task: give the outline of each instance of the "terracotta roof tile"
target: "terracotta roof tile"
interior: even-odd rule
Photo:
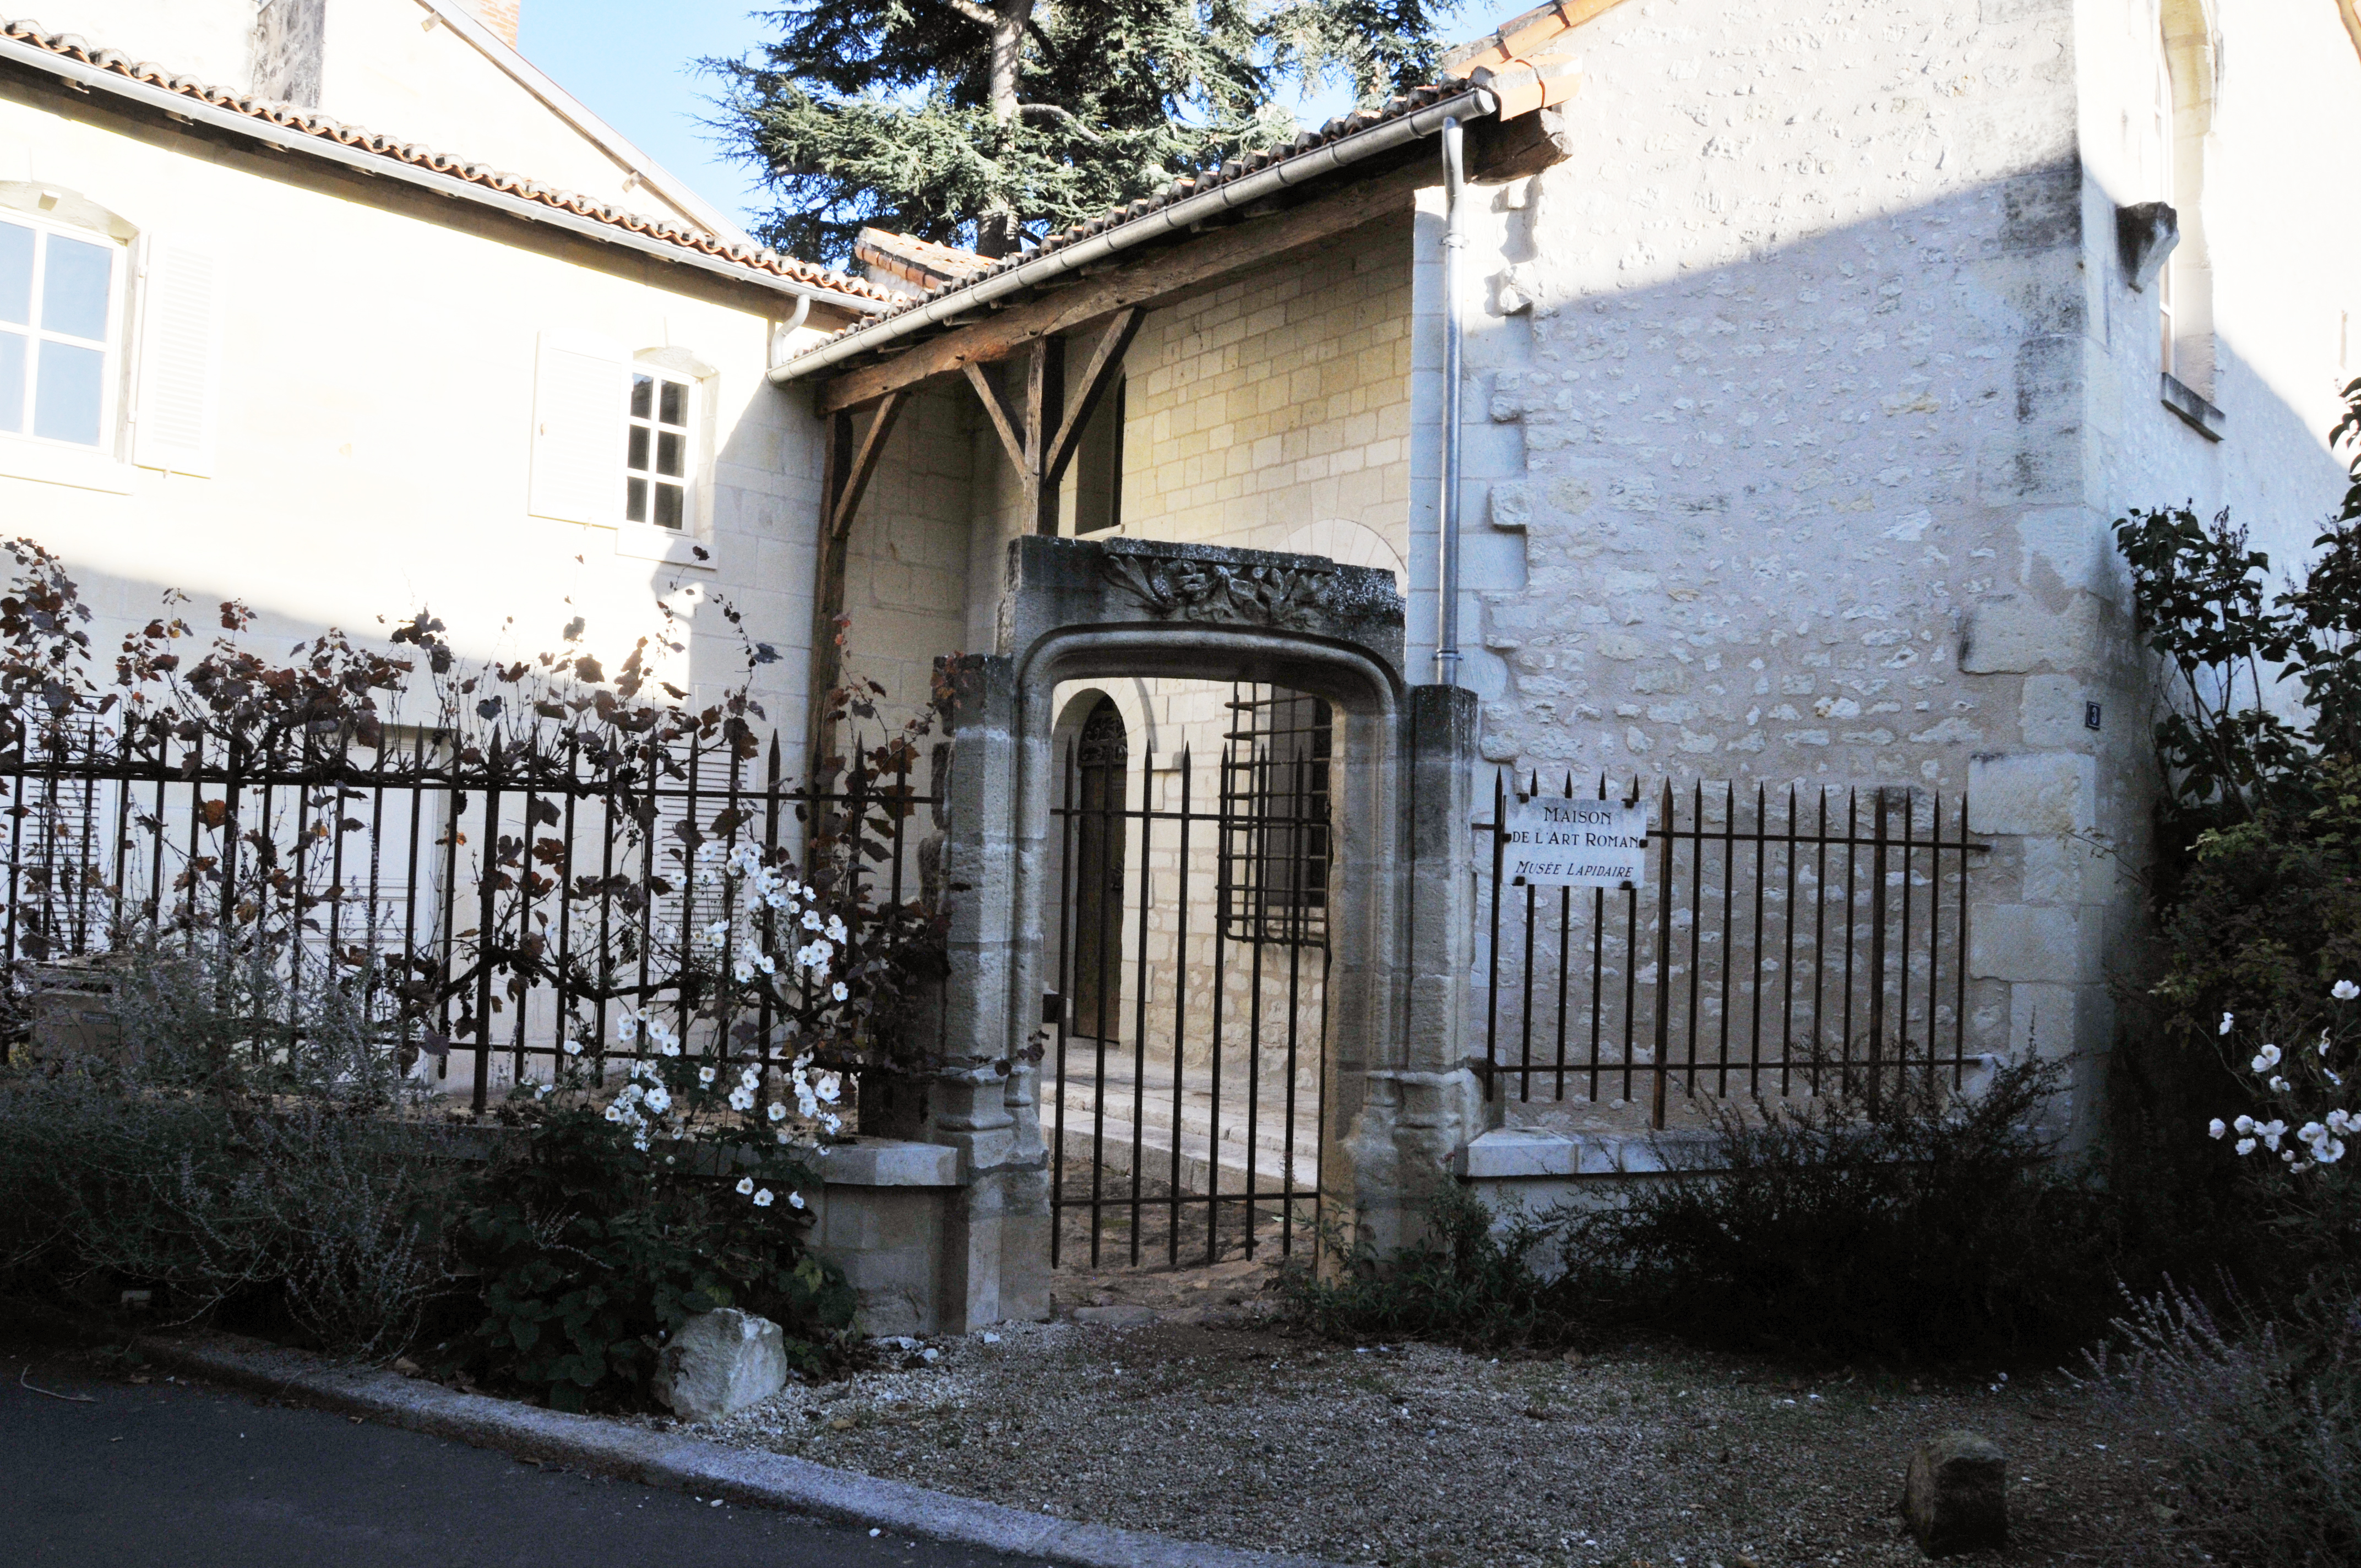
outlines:
[[[665,242],[755,271],[868,302],[900,302],[907,297],[766,248],[729,241],[671,219],[654,218],[412,142],[406,143],[291,104],[270,101],[203,82],[151,62],[136,62],[116,50],[91,44],[78,35],[49,33],[32,20],[0,20],[0,37],[286,129],[293,130]]]

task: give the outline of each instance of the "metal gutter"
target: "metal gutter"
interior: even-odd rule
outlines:
[[[885,346],[1014,293],[1029,290],[1217,214],[1246,205],[1381,153],[1438,133],[1446,123],[1489,116],[1498,111],[1498,97],[1480,86],[1284,159],[1254,174],[1228,181],[970,284],[930,298],[924,305],[840,334],[768,373],[773,383],[784,384]]]
[[[0,58],[78,86],[140,104],[183,122],[200,124],[265,145],[336,163],[364,174],[397,180],[449,198],[467,201],[605,244],[620,246],[658,259],[783,294],[812,298],[854,313],[875,314],[891,308],[888,302],[863,299],[763,271],[559,208],[240,113],[1,36]]]

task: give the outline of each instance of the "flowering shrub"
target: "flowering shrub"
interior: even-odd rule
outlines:
[[[2351,1071],[2361,1026],[2354,1021],[2352,1004],[2361,998],[2361,985],[2341,979],[2330,990],[2331,1007],[2324,1016],[2310,1018],[2290,1036],[2302,1042],[2288,1049],[2269,1041],[2258,1044],[2246,1066],[2258,1102],[2272,1114],[2262,1120],[2248,1112],[2210,1121],[2209,1134],[2215,1141],[2232,1137],[2237,1156],[2273,1155],[2291,1174],[2300,1176],[2344,1160],[2348,1135],[2361,1135],[2361,1118],[2336,1102],[2348,1098],[2339,1063]],[[2236,1029],[2235,1014],[2224,1012],[2217,1031],[2226,1040]],[[2310,1025],[2319,1024],[2316,1037]]]

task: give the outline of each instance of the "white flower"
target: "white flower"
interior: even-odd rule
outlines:
[[[740,1081],[741,1085],[747,1089],[752,1090],[759,1086],[761,1080],[759,1069],[751,1066],[744,1068],[741,1071]]]
[[[796,1087],[798,1113],[807,1119],[815,1117],[818,1114],[818,1102],[807,1086],[798,1083]]]
[[[620,1104],[610,1102],[603,1113],[603,1119],[611,1124],[620,1124],[623,1119],[623,1113]]]
[[[2251,1136],[2238,1140],[2235,1146],[2236,1153],[2241,1156],[2250,1155],[2257,1147],[2257,1140]]]
[[[2225,1036],[2232,1032],[2234,1025],[2234,1015],[2230,1013],[2226,1012],[2222,1015],[2219,1026],[2219,1034]]]
[[[804,1210],[807,1206],[806,1201],[798,1192],[790,1192],[788,1199],[789,1205],[797,1210]]]
[[[769,1189],[761,1189],[753,1194],[752,1201],[758,1207],[767,1208],[774,1201],[774,1196]]]
[[[2311,1122],[2306,1124],[2298,1130],[2296,1135],[2299,1139],[2308,1144],[2324,1140],[2328,1135],[2328,1130],[2322,1123]]]
[[[2339,1161],[2345,1156],[2346,1146],[2342,1139],[2332,1139],[2315,1147],[2315,1157],[2320,1164],[2331,1164]]]
[[[2252,1071],[2259,1073],[2277,1066],[2282,1060],[2282,1053],[2276,1045],[2265,1044],[2259,1049],[2250,1063]]]
[[[834,1002],[842,1003],[849,999],[849,990],[846,984],[840,981],[832,984],[830,993]]]
[[[840,916],[830,916],[828,920],[826,927],[826,934],[831,941],[840,944],[846,941],[848,933],[845,925]]]
[[[569,1056],[578,1056],[584,1048],[581,1040],[568,1036],[563,1043],[562,1047],[565,1053]]]
[[[822,931],[824,927],[822,916],[815,910],[807,910],[800,920],[803,928],[815,932]]]
[[[834,1073],[824,1073],[819,1076],[815,1086],[815,1092],[819,1100],[832,1103],[838,1100],[840,1092],[840,1077]]]
[[[626,1084],[617,1096],[615,1103],[627,1108],[635,1102],[645,1092],[642,1085],[634,1081]]]
[[[785,892],[774,891],[763,895],[763,900],[767,906],[774,910],[785,910],[793,908],[793,899]]]
[[[2351,1001],[2361,997],[2361,984],[2357,984],[2350,980],[2339,980],[2331,989],[2331,996],[2337,1001]]]
[[[741,984],[751,981],[755,971],[755,967],[752,961],[741,955],[732,964],[732,972],[734,980]]]
[[[840,1118],[832,1113],[822,1115],[818,1120],[827,1132],[831,1135],[837,1134],[841,1125]]]
[[[617,1021],[616,1032],[619,1042],[629,1044],[637,1037],[640,1017],[629,1008],[623,1010]]]
[[[741,1179],[736,1185],[735,1190],[741,1195],[751,1194],[754,1190],[754,1182],[751,1176]]]
[[[751,1109],[754,1102],[754,1097],[752,1091],[741,1086],[732,1091],[728,1097],[728,1103],[731,1109],[741,1113]]]
[[[780,1145],[785,1145],[790,1142],[790,1135],[785,1129],[780,1129],[775,1134],[775,1139]]]
[[[775,1123],[784,1120],[787,1113],[785,1104],[774,1102],[766,1106],[766,1115],[771,1122]]]
[[[2253,1133],[2256,1124],[2250,1115],[2241,1114],[2235,1119],[2233,1125],[2236,1131],[2243,1135]]]
[[[698,1080],[701,1085],[709,1086],[714,1082],[717,1075],[716,1069],[711,1064],[700,1066],[698,1069]]]
[[[2331,1131],[2340,1134],[2355,1130],[2357,1124],[2361,1124],[2361,1119],[2356,1119],[2341,1107],[2329,1112],[2325,1118],[2326,1124]]]
[[[2228,1129],[2224,1122],[2218,1118],[2214,1118],[2211,1123],[2209,1128],[2209,1135],[2213,1139],[2218,1140],[2224,1137]]]
[[[536,1101],[544,1099],[554,1092],[555,1087],[553,1083],[543,1082],[536,1087],[534,1097]]]
[[[2268,1081],[2268,1086],[2271,1091],[2278,1093],[2286,1093],[2290,1091],[2291,1086],[2289,1080],[2281,1076],[2274,1075]]]
[[[2275,1119],[2268,1123],[2257,1124],[2256,1131],[2268,1147],[2275,1151],[2279,1148],[2280,1140],[2288,1131],[2285,1122]]]
[[[645,1092],[644,1102],[649,1110],[661,1116],[668,1112],[672,1103],[669,1091],[659,1084]]]

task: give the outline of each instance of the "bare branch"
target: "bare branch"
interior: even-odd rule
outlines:
[[[1061,105],[1044,103],[1020,104],[1017,107],[1020,114],[1044,115],[1061,118],[1070,123],[1078,134],[1093,143],[1100,142],[1103,138],[1084,122]]]

